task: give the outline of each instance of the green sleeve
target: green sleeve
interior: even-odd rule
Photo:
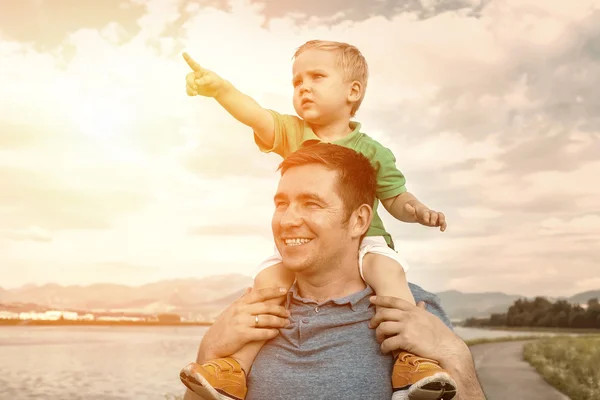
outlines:
[[[380,146],[377,150],[375,157],[375,165],[377,172],[377,198],[381,200],[389,199],[407,191],[405,184],[406,184],[406,179],[396,166],[396,159],[392,152],[388,149],[382,146]]]
[[[274,141],[272,145],[266,144],[254,133],[254,139],[261,152],[266,153],[274,152],[284,158],[294,151],[302,132],[302,122],[298,117],[291,115],[284,115],[272,110],[268,110],[273,117],[274,121]]]

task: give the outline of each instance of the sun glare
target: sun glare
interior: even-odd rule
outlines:
[[[109,139],[113,139],[127,135],[127,131],[132,127],[132,115],[128,106],[115,98],[99,97],[86,100],[75,106],[74,115],[77,128],[80,132],[87,136],[101,140]]]

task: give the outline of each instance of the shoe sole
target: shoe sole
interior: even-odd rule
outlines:
[[[426,380],[421,386],[413,385],[395,391],[392,396],[392,400],[449,400],[454,399],[457,393],[454,381],[453,381],[447,373],[440,373],[434,375]]]
[[[237,397],[226,395],[220,392],[216,389],[200,374],[192,374],[185,368],[180,371],[180,378],[183,384],[196,394],[203,400],[244,400]]]

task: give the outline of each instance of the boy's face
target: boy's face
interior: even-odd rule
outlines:
[[[293,79],[294,91],[293,102],[295,110],[300,117],[310,123],[325,124],[340,118],[346,118],[350,115],[353,82],[347,82],[344,78],[341,71],[336,65],[336,53],[332,51],[312,49],[302,52],[295,60],[293,66]]]

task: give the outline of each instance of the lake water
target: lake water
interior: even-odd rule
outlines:
[[[0,400],[41,399],[100,399],[104,400],[131,399],[165,400],[184,393],[178,376],[180,368],[195,358],[198,345],[207,327],[0,327]],[[463,339],[488,338],[511,335],[518,336],[532,334],[527,332],[507,332],[457,327],[456,331]]]

